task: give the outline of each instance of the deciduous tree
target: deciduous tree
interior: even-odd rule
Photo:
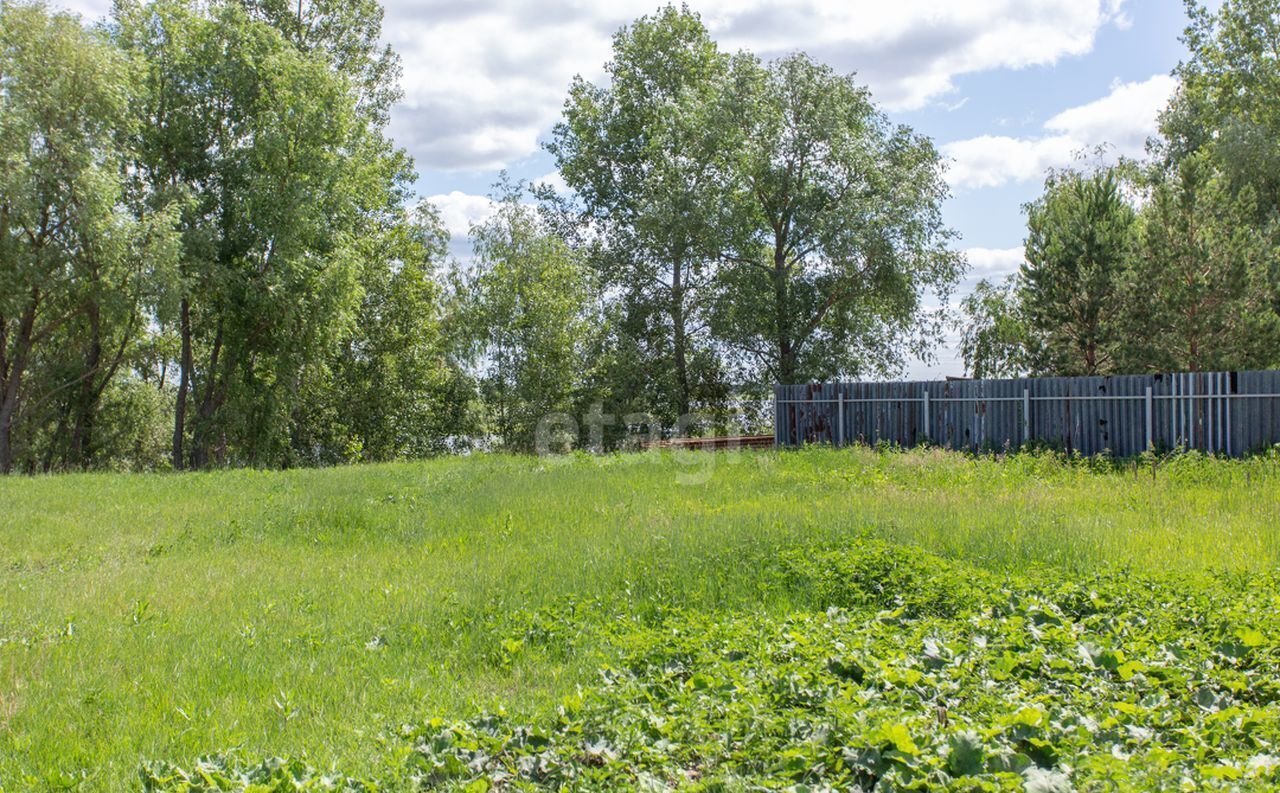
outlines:
[[[968,376],[976,378],[1014,378],[1023,376],[1029,372],[1028,351],[1030,347],[1030,330],[1022,313],[1019,278],[1015,275],[996,283],[982,279],[962,302],[960,349]]]
[[[733,214],[733,232],[720,252],[729,265],[721,275],[716,307],[716,335],[740,355],[748,377],[757,382],[788,382],[893,373],[901,367],[906,351],[927,352],[940,328],[937,315],[925,309],[930,292],[944,302],[963,270],[963,259],[949,247],[955,236],[941,221],[941,204],[947,195],[942,162],[931,142],[904,126],[894,126],[853,79],[799,54],[763,66],[750,55],[737,58],[731,95],[734,123],[745,131],[743,143],[736,148],[725,204]]]
[[[28,442],[40,432],[45,421],[62,413],[61,436],[69,435],[71,447],[62,451],[76,465],[91,461],[92,432],[99,401],[140,327],[141,281],[154,256],[173,252],[163,241],[169,231],[166,215],[141,222],[125,211],[122,183],[131,81],[129,62],[102,37],[81,27],[78,17],[49,11],[42,4],[0,3],[0,216],[0,472],[14,467],[16,431],[25,422]]]
[[[599,87],[579,77],[572,84],[563,115],[548,146],[566,183],[582,202],[578,216],[597,245],[595,261],[604,287],[621,295],[617,328],[628,335],[622,342],[645,375],[643,386],[653,400],[645,409],[659,413],[669,424],[717,391],[719,370],[708,350],[706,315],[717,259],[723,194],[721,181],[726,160],[735,151],[736,128],[727,125],[721,106],[730,57],[720,51],[695,13],[669,5],[652,16],[643,17],[614,36],[612,59],[604,66],[609,82]]]
[[[198,5],[178,0],[161,0],[143,5],[118,4],[116,26],[119,43],[145,63],[143,91],[135,111],[143,121],[136,172],[154,197],[174,193],[187,197],[182,222],[184,241],[175,325],[181,345],[174,423],[173,460],[175,467],[208,465],[216,460],[275,464],[287,460],[300,429],[302,397],[328,376],[328,360],[350,331],[359,309],[362,267],[392,265],[391,261],[366,261],[364,241],[399,223],[411,170],[407,157],[393,150],[380,134],[385,105],[374,83],[394,75],[364,43],[380,15],[348,17],[333,8],[308,6],[304,17],[290,18],[268,3]]]
[[[577,406],[576,391],[589,374],[585,354],[593,330],[590,318],[593,291],[589,272],[577,253],[541,223],[535,209],[520,202],[523,192],[519,185],[502,184],[497,199],[498,209],[492,218],[472,228],[475,261],[460,266],[454,277],[456,303],[454,320],[461,334],[461,347],[474,368],[486,409],[488,428],[504,449],[534,450],[539,421],[553,414],[572,414]]]

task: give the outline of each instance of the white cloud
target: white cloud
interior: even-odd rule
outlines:
[[[1001,136],[984,135],[979,137],[948,144],[942,147],[943,154],[952,160],[947,175],[948,182],[956,189],[995,187],[1011,182],[1027,181],[1043,175],[1046,169],[1069,162],[1075,152],[1081,148],[1078,142],[1064,136],[1056,136],[1032,140]]]
[[[51,3],[53,7],[74,13],[91,20],[104,15],[110,10],[111,4],[108,0],[64,0]]]
[[[656,0],[553,0],[533,5],[523,0],[481,0],[461,5],[434,0],[388,0],[388,38],[404,58],[406,100],[394,116],[393,132],[424,167],[447,170],[481,170],[502,167],[533,153],[559,115],[568,84],[575,73],[601,80],[612,33],[638,16],[655,10]],[[801,49],[843,71],[856,71],[890,109],[914,109],[951,92],[959,74],[1053,63],[1062,57],[1090,51],[1098,29],[1119,18],[1119,0],[987,0],[945,3],[928,0],[903,0],[889,5],[875,0],[705,0],[693,3],[725,49],[748,48],[768,58]]]
[[[472,226],[484,222],[493,216],[497,210],[497,204],[488,197],[464,193],[460,191],[453,191],[449,193],[429,196],[426,200],[439,210],[441,221],[454,240],[461,240],[467,237]]]
[[[869,0],[816,0],[806,3],[743,2],[724,0],[700,5],[711,29],[730,47],[744,47],[770,56],[801,48],[844,71],[857,71],[871,86],[876,96],[894,109],[916,108],[952,90],[954,77],[968,73],[1055,63],[1061,57],[1089,52],[1098,29],[1119,17],[1120,3],[1116,0],[988,0],[941,3],[931,0],[900,0],[891,4]]]
[[[986,135],[945,145],[941,151],[952,160],[948,175],[949,183],[956,189],[995,187],[1011,182],[1024,182],[1042,177],[1047,169],[1069,164],[1079,152],[1101,144],[1108,144],[1117,155],[1137,156],[1143,153],[1146,140],[1157,131],[1157,118],[1176,88],[1176,80],[1168,75],[1156,75],[1146,81],[1116,84],[1106,97],[1064,111],[1050,118],[1043,126],[1047,134],[1036,138],[1020,138]]]
[[[619,27],[658,8],[659,0],[466,0],[385,0],[384,37],[403,57],[405,99],[393,112],[392,133],[425,169],[476,171],[508,166],[533,153],[558,116],[571,78],[577,73],[598,81],[610,50],[610,37]],[[1056,63],[1062,57],[1087,53],[1102,26],[1123,23],[1122,0],[896,0],[696,0],[692,3],[725,49],[748,48],[768,58],[801,49],[843,71],[857,71],[879,100],[894,110],[917,108],[952,93],[956,77],[970,73]],[[62,0],[93,17],[109,10],[109,0]]]
[[[964,252],[970,266],[970,276],[976,279],[983,278],[993,280],[998,280],[1017,271],[1024,261],[1024,251],[1022,247],[1003,249],[996,249],[976,247],[968,249]]]
[[[1114,84],[1108,96],[1090,103],[1063,111],[1050,119],[1044,125],[1045,129],[1088,143],[1105,142],[1115,146],[1122,154],[1135,155],[1142,153],[1148,137],[1157,131],[1157,116],[1164,109],[1177,86],[1176,79],[1168,75],[1156,75],[1146,81]]]
[[[549,187],[556,193],[562,196],[570,195],[572,191],[563,176],[557,171],[552,171],[537,179],[533,180],[535,185],[544,185]]]

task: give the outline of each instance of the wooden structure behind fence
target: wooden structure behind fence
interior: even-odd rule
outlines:
[[[1147,450],[1192,449],[1228,456],[1241,456],[1280,444],[1280,371],[1238,371],[1116,376],[880,383],[843,383],[775,386],[775,443],[781,447],[823,442],[834,445],[885,442],[906,447],[926,443],[959,450],[984,451],[1040,444],[1089,455],[1107,453],[1127,458]]]

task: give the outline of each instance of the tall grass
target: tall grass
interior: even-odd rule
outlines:
[[[1147,571],[1266,570],[1280,561],[1280,465],[1273,458],[1231,462],[1189,457],[1134,468],[1032,454],[996,460],[937,452],[811,449],[803,452],[576,457],[560,460],[481,456],[405,464],[277,473],[246,471],[157,476],[88,475],[0,480],[0,789],[76,786],[94,790],[127,787],[142,759],[165,758],[187,763],[206,751],[238,749],[249,757],[288,753],[360,774],[394,761],[379,738],[397,724],[433,715],[460,715],[476,707],[539,708],[588,682],[597,657],[589,644],[569,653],[503,657],[501,615],[570,599],[638,612],[668,607],[779,612],[808,605],[771,572],[781,550],[854,542],[868,534],[919,546],[997,570],[1052,565],[1082,572],[1119,565]]]

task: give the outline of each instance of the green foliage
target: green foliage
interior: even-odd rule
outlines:
[[[598,668],[631,671],[623,659],[706,638],[708,645],[757,625],[760,644],[793,654],[822,639],[828,607],[839,606],[856,616],[850,626],[830,628],[848,651],[805,660],[804,673],[820,680],[855,675],[856,650],[872,639],[893,665],[926,673],[923,631],[932,628],[951,644],[973,614],[1008,602],[993,590],[1031,588],[1077,623],[1086,619],[1091,589],[1110,599],[1154,581],[1149,600],[1117,601],[1116,641],[1092,627],[1083,638],[1146,663],[1149,651],[1124,637],[1159,631],[1177,652],[1185,640],[1195,651],[1243,629],[1231,643],[1274,645],[1274,605],[1263,594],[1280,559],[1280,456],[1228,462],[1197,455],[1144,459],[1139,466],[1041,453],[980,457],[940,452],[814,449],[787,453],[578,455],[556,460],[477,454],[406,463],[278,472],[236,470],[178,476],[85,474],[0,479],[0,725],[0,787],[12,791],[58,787],[113,791],[137,786],[139,759],[166,760],[194,775],[200,756],[229,752],[218,773],[246,773],[267,757],[298,758],[319,776],[376,780],[383,789],[414,789],[408,764],[416,744],[400,736],[400,726],[463,723],[506,707],[506,723],[554,730],[557,705],[580,689],[601,707]],[[1012,690],[1008,680],[980,690],[968,718],[996,724],[990,700]],[[937,736],[898,718],[921,751],[952,747],[948,730]],[[900,610],[905,630],[886,623],[864,637],[860,627],[881,611]],[[782,631],[792,614],[804,618],[793,649]],[[1215,659],[1212,675],[1239,668]],[[1040,646],[1025,626],[1026,653]],[[758,714],[775,738],[773,716]]]
[[[173,217],[162,211],[141,220],[125,211],[126,142],[136,124],[127,111],[134,89],[130,62],[100,35],[86,31],[76,17],[29,3],[6,3],[0,7],[0,219],[0,472],[7,473],[17,464],[28,470],[49,466],[55,458],[77,466],[94,462],[93,421],[105,389],[127,354],[137,330],[153,273],[164,270],[176,252],[170,234]]]
[[[1188,157],[1167,172],[1154,174],[1149,198],[1141,210],[1138,251],[1124,287],[1128,292],[1125,309],[1129,324],[1126,330],[1131,340],[1122,353],[1131,370],[1205,371],[1267,368],[1277,361],[1276,351],[1280,343],[1280,317],[1273,309],[1276,293],[1273,274],[1280,271],[1280,252],[1263,228],[1257,227],[1258,205],[1251,186],[1232,194],[1225,178],[1217,173],[1204,153]]]
[[[194,373],[194,392],[202,393],[191,460],[201,466],[212,459],[215,444],[231,442],[246,459],[271,459],[283,444],[286,403],[276,385],[295,391],[306,366],[335,324],[335,316],[351,311],[352,262],[326,238],[333,209],[313,192],[317,185],[326,193],[340,172],[336,148],[345,142],[351,113],[343,105],[342,90],[320,63],[295,55],[274,30],[248,21],[230,5],[215,18],[176,21],[191,24],[202,48],[188,67],[197,73],[196,91],[209,84],[212,95],[230,96],[223,116],[205,120],[209,136],[196,145],[235,155],[215,159],[192,177],[229,187],[218,191],[197,188],[204,218],[260,216],[263,222],[253,231],[196,219],[193,231],[209,248],[186,277],[208,291],[191,301],[197,309],[194,332],[209,361]],[[212,97],[199,94],[181,99],[203,109]],[[296,132],[276,123],[278,119],[297,114]],[[258,103],[262,95],[278,98],[275,103]],[[165,85],[177,83],[161,75]],[[201,156],[194,148],[184,154]]]
[[[239,768],[228,763],[222,758],[206,758],[189,771],[162,762],[145,764],[138,774],[144,791],[171,791],[175,793],[204,793],[214,791],[241,791],[257,793],[308,793],[338,791],[349,793],[378,790],[378,788],[330,774],[317,773],[301,761],[287,762],[276,757],[251,768]]]
[[[1255,221],[1273,227],[1280,204],[1280,112],[1272,99],[1280,89],[1280,63],[1276,58],[1276,42],[1280,34],[1280,17],[1272,0],[1229,0],[1211,8],[1192,0],[1185,2],[1190,21],[1182,40],[1191,54],[1175,71],[1181,86],[1162,119],[1162,132],[1166,139],[1161,151],[1167,161],[1175,163],[1206,153],[1234,191],[1250,187],[1257,203]]]
[[[718,790],[741,789],[1013,790],[1150,789],[1176,778],[1207,788],[1262,787],[1280,782],[1280,759],[1270,751],[1280,736],[1279,623],[1272,608],[1276,577],[1157,580],[1122,572],[1075,580],[1046,569],[1002,578],[925,553],[868,541],[823,553],[804,569],[839,586],[814,592],[812,601],[828,608],[776,616],[673,611],[652,622],[616,619],[598,627],[614,648],[596,686],[565,698],[556,710],[526,723],[499,712],[453,723],[439,718],[402,729],[393,740],[409,748],[406,774],[427,789]],[[147,773],[151,790],[189,790],[186,774],[166,769],[171,778]],[[234,791],[250,788],[233,773],[222,773]],[[561,611],[561,625],[583,619],[581,612]]]
[[[958,324],[961,331],[960,348],[967,374],[976,378],[1013,378],[1024,376],[1029,369],[1028,350],[1030,343],[1030,329],[1022,313],[1019,278],[1014,275],[995,285],[984,278],[962,302],[963,320]]]
[[[549,149],[581,204],[575,217],[590,242],[605,285],[620,290],[617,356],[631,365],[643,366],[660,419],[717,401],[726,370],[747,391],[772,383],[896,372],[908,352],[927,352],[939,319],[921,306],[926,292],[946,299],[964,264],[948,247],[953,236],[939,218],[946,192],[940,160],[930,141],[891,123],[872,103],[865,87],[800,53],[764,66],[747,52],[731,57],[719,51],[696,14],[669,6],[617,34],[607,88],[576,80]],[[623,378],[619,384],[625,396],[638,389]],[[660,373],[670,365],[674,384]]]
[[[1278,250],[1269,227],[1256,223],[1261,209],[1253,186],[1232,187],[1207,150],[1164,164],[1129,164],[1088,174],[1068,172],[1049,177],[1045,195],[1027,207],[1030,226],[1026,263],[1019,277],[998,287],[982,282],[964,304],[962,348],[969,370],[985,377],[1022,374],[1065,375],[1266,368],[1274,364],[1280,329],[1277,301]]]
[[[864,538],[854,554],[843,548],[817,549],[810,547],[782,552],[780,559],[788,587],[803,595],[805,602],[836,604],[846,608],[897,609],[911,616],[934,615],[951,617],[974,608],[980,603],[985,583],[988,591],[993,588],[992,579],[968,566],[954,564],[910,546],[898,546]]]
[[[414,458],[447,451],[451,443],[475,430],[470,413],[473,385],[451,358],[449,340],[442,329],[444,293],[434,270],[446,255],[447,235],[430,206],[407,214],[391,226],[362,241],[358,254],[368,265],[362,268],[359,286],[361,303],[352,328],[328,363],[329,373],[304,400],[293,442],[296,455],[306,463],[326,463]]]
[[[612,58],[605,66],[608,86],[596,86],[579,77],[572,83],[562,119],[547,147],[580,205],[570,209],[573,222],[587,229],[596,251],[593,259],[603,287],[618,291],[615,354],[622,359],[608,381],[624,402],[639,391],[646,398],[632,409],[652,412],[668,426],[699,404],[714,399],[720,373],[706,331],[706,312],[720,251],[724,172],[734,151],[737,132],[721,108],[730,58],[720,51],[695,13],[668,5],[653,15],[640,18],[614,36]],[[625,372],[639,364],[645,382],[628,385]],[[618,414],[633,412],[622,405],[614,405]]]
[[[95,441],[101,465],[117,470],[136,471],[165,470],[169,465],[169,444],[171,439],[170,412],[172,405],[172,390],[144,381],[133,375],[113,378],[100,399],[99,436]]]
[[[269,464],[345,457],[348,435],[324,406],[342,392],[329,381],[362,310],[362,289],[397,266],[388,242],[408,220],[403,208],[411,172],[406,156],[392,149],[381,133],[388,104],[393,96],[395,61],[375,48],[381,13],[373,4],[308,4],[283,14],[271,3],[196,5],[171,0],[152,3],[117,7],[115,31],[118,44],[145,65],[134,113],[147,121],[139,133],[135,165],[143,204],[182,199],[183,254],[168,310],[157,317],[181,341],[174,421],[174,466],[205,466],[215,462]],[[316,439],[333,439],[337,448],[314,449]],[[414,395],[432,390],[428,383],[414,384]],[[329,427],[312,423],[328,416]]]
[[[1120,328],[1125,307],[1120,286],[1131,253],[1136,213],[1123,196],[1121,183],[1116,171],[1105,169],[1089,174],[1071,171],[1053,174],[1046,180],[1045,195],[1026,206],[1029,230],[1022,273],[1021,306],[1033,331],[1031,355],[1034,371],[1059,375],[1096,375],[1116,372],[1116,347],[1121,341]]]
[[[714,326],[718,337],[739,353],[753,381],[789,383],[890,373],[900,369],[906,352],[927,353],[937,318],[922,309],[922,299],[928,291],[945,299],[957,282],[964,263],[949,247],[954,235],[941,221],[940,205],[947,195],[941,161],[931,142],[904,126],[895,126],[872,104],[868,90],[801,53],[764,66],[745,54],[736,59],[729,100],[735,124],[745,129],[745,139],[727,177],[733,229],[722,251],[731,264],[724,272],[716,302]]]
[[[401,72],[399,56],[381,40],[384,10],[376,0],[237,0],[253,17],[264,21],[281,32],[285,39],[303,52],[320,55],[347,81],[355,99],[358,114],[373,134],[388,123],[391,106],[403,96],[397,81]]]
[[[461,345],[476,371],[488,417],[488,428],[506,449],[534,451],[540,426],[551,428],[544,420],[558,415],[572,417],[575,393],[585,377],[581,362],[594,330],[590,317],[593,291],[589,273],[578,255],[558,237],[543,228],[534,209],[522,204],[519,186],[503,186],[511,188],[498,197],[499,208],[493,218],[471,229],[476,259],[454,273],[457,320]],[[550,448],[559,449],[576,437],[576,430],[555,434]]]
[[[1271,99],[1280,83],[1275,47],[1280,19],[1271,0],[1233,0],[1210,7],[1186,0],[1190,23],[1182,39],[1191,55],[1174,70],[1180,86],[1161,118],[1161,137],[1151,141],[1152,162],[1126,164],[1088,174],[1070,172],[1050,175],[1043,197],[1028,205],[1027,260],[1015,301],[1003,300],[988,289],[968,302],[965,350],[971,368],[1021,353],[1035,373],[1061,375],[1253,368],[1276,366],[1280,320],[1280,160],[1280,118]],[[1026,341],[1018,345],[1015,324],[1000,322],[1014,308],[1025,321]]]

